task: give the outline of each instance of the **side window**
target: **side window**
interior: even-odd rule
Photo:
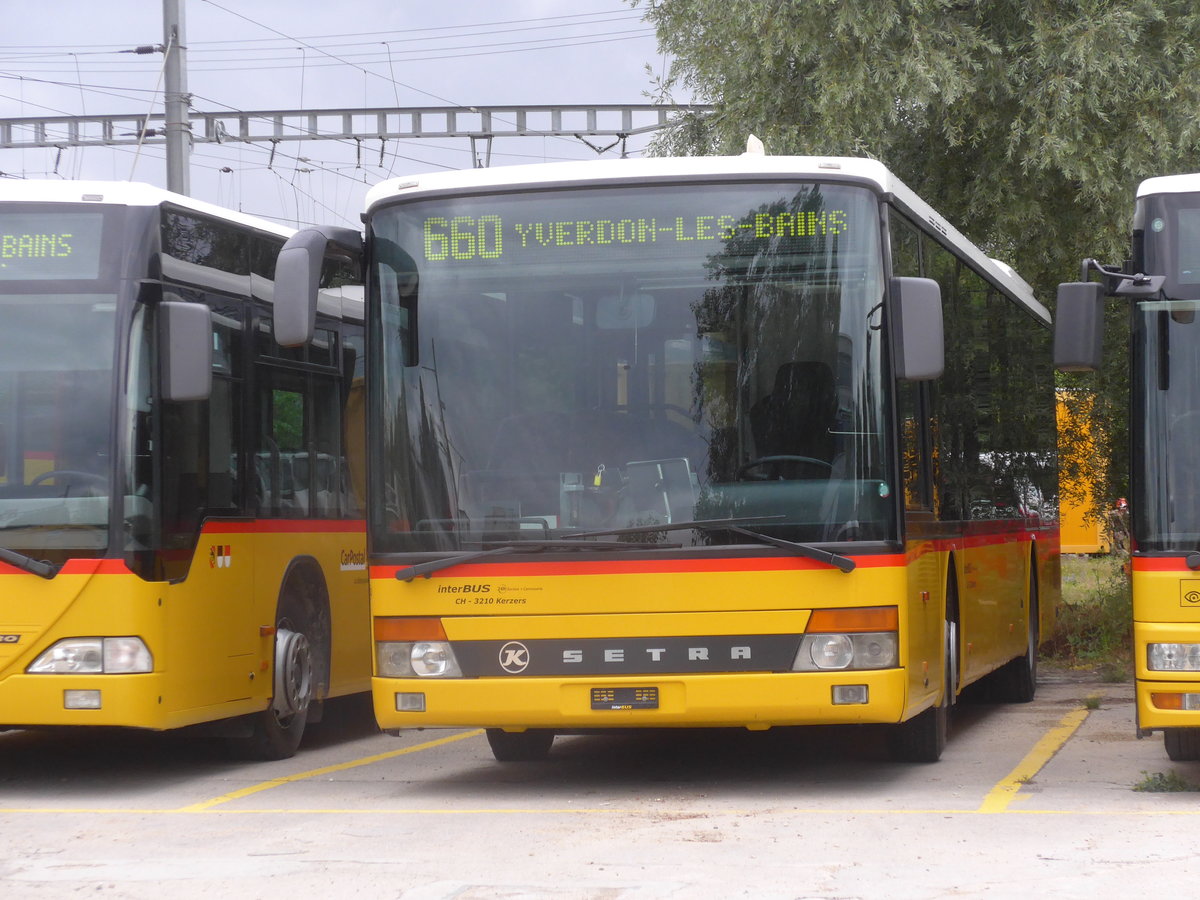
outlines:
[[[928,469],[926,414],[923,408],[922,384],[915,382],[900,382],[897,386],[897,404],[899,417],[901,460],[905,506],[906,510],[931,508],[930,487]]]
[[[917,277],[922,276],[921,253],[922,235],[908,220],[894,210],[889,210],[889,223],[892,276]]]
[[[162,245],[164,257],[164,275],[174,280],[199,284],[212,284],[206,279],[220,275],[207,275],[203,269],[226,275],[246,276],[250,274],[250,235],[237,226],[205,218],[189,213],[165,209],[162,218]],[[173,266],[167,261],[176,261],[183,266]]]
[[[341,394],[339,378],[333,373],[305,372],[265,363],[259,369],[258,406],[260,429],[254,464],[256,501],[259,515],[289,518],[335,518],[341,516],[344,464],[341,454]]]
[[[943,299],[946,338],[945,373],[932,388],[936,440],[935,475],[938,485],[938,517],[947,520],[994,518],[991,471],[992,460],[991,417],[993,406],[992,363],[990,355],[987,316],[988,285],[948,251],[928,238],[924,239],[925,275],[939,281]]]
[[[346,323],[343,332],[342,391],[343,416],[342,421],[343,473],[341,486],[342,496],[342,515],[346,518],[361,518],[365,509],[366,494],[365,473],[365,337],[362,326]]]
[[[901,464],[905,505],[906,509],[929,509],[932,504],[930,477],[928,390],[923,382],[898,382],[896,388]],[[919,277],[922,273],[921,235],[909,221],[891,209],[889,215],[890,244],[893,276]]]

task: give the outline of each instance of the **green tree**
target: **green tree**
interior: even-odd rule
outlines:
[[[688,116],[658,138],[651,152],[681,155],[741,152],[749,132],[758,135],[772,154],[860,155],[880,159],[988,253],[1012,263],[1051,307],[1057,282],[1078,280],[1081,258],[1120,262],[1126,255],[1134,191],[1142,178],[1200,169],[1200,7],[1192,0],[977,0],[630,0],[656,28],[660,47],[674,62],[655,90],[665,99],[681,94],[714,107],[711,113]],[[1104,494],[1124,494],[1127,314],[1111,300],[1106,370],[1097,378],[1065,379],[1066,386],[1084,385],[1096,391],[1095,412],[1104,422],[1110,475]]]

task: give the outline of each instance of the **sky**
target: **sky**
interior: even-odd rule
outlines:
[[[335,4],[298,0],[183,0],[188,89],[194,112],[429,106],[649,103],[655,75],[665,66],[652,29],[625,0],[344,0]],[[0,119],[41,116],[162,113],[162,54],[120,52],[163,43],[163,0],[56,0],[23,5],[21,15],[8,17],[0,39]],[[283,141],[272,158],[270,144],[238,142],[193,144],[190,169],[191,194],[196,198],[293,225],[319,222],[357,227],[366,189],[386,178],[473,166],[472,147],[467,137],[379,142]],[[166,187],[165,153],[160,145],[0,150],[2,177],[134,180]],[[491,165],[597,158],[596,151],[573,138],[496,138],[491,150]],[[625,145],[630,155],[640,155],[649,138],[635,135]]]

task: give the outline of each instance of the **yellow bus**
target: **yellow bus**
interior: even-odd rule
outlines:
[[[1200,354],[1197,350],[1197,311],[1200,307],[1200,173],[1151,178],[1139,185],[1134,210],[1131,259],[1125,268],[1084,260],[1082,281],[1060,285],[1055,361],[1063,370],[1094,370],[1101,364],[1102,300],[1106,294],[1128,302],[1131,312],[1130,369],[1131,521],[1133,628],[1138,734],[1162,731],[1167,754],[1174,760],[1200,760],[1200,553],[1200,488],[1197,481],[1196,449],[1200,444]],[[1087,280],[1096,272],[1100,281]]]
[[[888,723],[896,758],[933,761],[943,753],[951,708],[964,687],[987,677],[998,696],[1019,702],[1034,696],[1038,643],[1052,628],[1058,591],[1054,398],[1048,313],[1011,269],[989,259],[876,161],[749,156],[734,158],[650,159],[523,166],[418,176],[382,183],[367,195],[369,526],[376,718],[385,729],[482,725],[498,760],[540,759],[558,734],[609,729],[724,726],[751,729],[830,723]]]
[[[1059,430],[1060,473],[1059,494],[1060,548],[1063,554],[1097,555],[1112,552],[1114,516],[1102,513],[1096,492],[1098,459],[1093,429],[1093,397],[1061,389],[1057,393],[1057,423]]]
[[[318,720],[324,698],[369,689],[371,649],[367,599],[360,401],[364,346],[361,281],[356,289],[357,259],[330,251],[311,340],[299,348],[282,347],[273,339],[273,269],[293,230],[143,185],[133,183],[5,181],[0,183],[0,728],[96,725],[162,730],[209,723],[251,758],[282,758],[294,753],[307,722]]]

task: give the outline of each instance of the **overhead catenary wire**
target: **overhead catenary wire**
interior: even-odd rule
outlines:
[[[270,36],[248,39],[187,42],[193,71],[218,73],[235,66],[250,73],[299,68],[303,100],[313,103],[316,83],[336,84],[339,74],[324,74],[337,66],[360,72],[366,108],[381,81],[398,109],[405,105],[405,92],[411,91],[452,106],[466,107],[448,97],[444,79],[430,83],[426,68],[422,82],[405,77],[402,65],[440,58],[450,60],[494,53],[534,54],[622,40],[644,32],[622,27],[641,18],[637,12],[614,14],[612,8],[588,13],[508,19],[452,25],[295,38],[284,30],[257,22],[238,5],[224,0],[199,0],[208,7],[261,28]],[[195,163],[206,179],[220,180],[222,196],[263,179],[287,181],[288,208],[304,215],[302,207],[321,202],[320,210],[344,209],[345,195],[360,192],[361,186],[405,170],[402,161],[415,165],[409,171],[462,168],[473,158],[472,149],[421,138],[371,138],[322,138],[322,145],[333,149],[314,154],[310,144],[286,154],[287,136],[282,137],[272,166],[268,146],[228,138],[237,144],[236,158],[204,141],[193,148]],[[159,91],[118,85],[126,78],[95,76],[135,72],[149,82],[149,60],[113,56],[130,45],[71,45],[56,64],[55,43],[39,45],[0,45],[0,68],[8,58],[11,71],[0,76],[40,87],[9,99],[23,110],[41,109],[70,118],[79,107],[96,109],[98,98],[110,97],[148,103]],[[494,157],[515,161],[581,158],[566,149],[562,154],[495,151]],[[239,110],[236,106],[214,102],[196,93],[191,104],[194,110]],[[90,146],[62,159],[79,172],[85,157],[99,153]],[[157,136],[132,153],[145,158],[161,158]],[[303,124],[283,123],[282,134],[307,131]],[[52,171],[55,156],[29,159]],[[48,123],[48,127],[68,137],[67,124]],[[64,78],[46,77],[48,67],[64,70]],[[548,140],[579,147],[571,138],[554,136]],[[85,139],[90,140],[100,126],[88,123]],[[108,145],[108,155],[131,151]],[[73,102],[65,97],[67,89],[74,94]],[[455,157],[437,159],[446,152]]]
[[[437,51],[402,51],[407,53],[426,52],[425,56],[410,56],[402,61],[409,63],[461,59],[485,56],[530,52],[623,42],[629,39],[629,34],[620,33],[615,37],[592,39],[582,39],[545,46],[490,50],[468,53],[454,53],[435,55]],[[235,66],[210,66],[202,63],[188,67],[195,72],[213,72],[246,71],[245,61],[241,61]],[[340,65],[349,65],[376,77],[384,77],[377,73],[362,69],[360,65],[345,58],[335,58],[333,62],[309,63],[310,68],[328,68]],[[141,69],[83,69],[82,71],[90,75],[128,74],[141,72]],[[278,65],[262,65],[253,67],[257,71],[275,71],[301,68],[301,63],[282,63]],[[42,74],[52,74],[72,71],[56,63],[56,67],[34,69]],[[365,64],[383,63],[383,58],[365,60]],[[427,94],[439,99],[436,94]],[[651,36],[647,31],[643,36]],[[0,58],[0,63],[6,62]]]
[[[314,44],[322,40],[333,40],[370,38],[376,40],[392,35],[403,35],[393,40],[427,41],[429,32],[446,32],[463,31],[457,37],[479,36],[485,34],[573,27],[642,18],[640,14],[632,11],[625,15],[615,15],[609,10],[592,13],[583,13],[462,25],[430,26],[407,28],[402,31],[378,31],[345,33],[317,36],[256,38],[210,41],[189,41],[189,51],[202,49],[208,46],[220,46],[305,41]],[[75,52],[85,55],[101,55],[127,51],[127,45],[107,43],[94,45],[62,44],[28,45],[24,44],[0,45],[0,52],[15,50]],[[516,25],[533,22],[544,24],[487,32],[470,32],[465,29],[483,28],[498,25]],[[567,22],[561,20],[581,20]]]

